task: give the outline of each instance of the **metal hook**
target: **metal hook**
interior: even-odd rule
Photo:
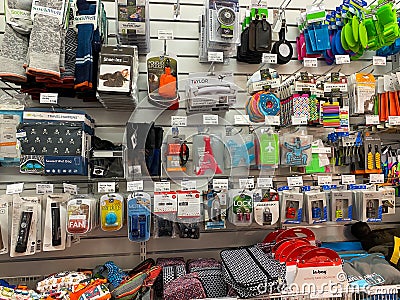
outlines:
[[[208,75],[213,76],[215,75],[215,67],[214,62],[215,61],[211,62],[210,66],[207,72],[208,72]]]
[[[174,5],[174,20],[180,20],[180,0],[176,0],[176,3]]]
[[[167,43],[165,39],[164,41],[164,56],[168,55],[167,54]]]

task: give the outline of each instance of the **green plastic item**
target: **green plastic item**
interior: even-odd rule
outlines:
[[[368,37],[366,28],[364,24],[364,22],[361,22],[359,26],[359,41],[363,49],[366,49],[368,44]]]
[[[345,25],[343,29],[345,37],[347,43],[350,48],[351,50],[351,48],[356,46],[356,41],[354,39],[352,29],[352,25],[351,21]]]
[[[307,174],[314,173],[323,173],[325,172],[325,168],[324,166],[320,167],[319,154],[317,153],[313,153],[312,156],[310,165],[305,168]]]
[[[343,49],[347,51],[348,50],[350,50],[349,45],[348,46],[347,42],[345,38],[345,34],[343,29],[341,32],[341,42]]]
[[[279,163],[279,137],[277,133],[262,133],[259,137],[259,158],[260,166],[263,167],[270,167],[277,166]]]
[[[358,43],[359,37],[359,18],[358,20],[357,16],[353,16],[351,24],[352,24],[352,31],[353,37],[356,43],[357,41]]]

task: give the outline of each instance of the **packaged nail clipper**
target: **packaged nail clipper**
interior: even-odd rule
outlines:
[[[43,251],[49,251],[64,250],[66,247],[66,216],[67,214],[66,209],[68,198],[71,196],[68,194],[48,194],[46,198],[44,221],[43,249]]]
[[[37,225],[42,223],[38,218],[38,212],[41,208],[37,197],[21,197],[18,195],[13,195],[13,211],[12,216],[10,257],[15,257],[31,255],[36,254],[37,230]]]

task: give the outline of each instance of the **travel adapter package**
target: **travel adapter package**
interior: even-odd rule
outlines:
[[[101,196],[100,201],[100,226],[103,231],[117,231],[121,229],[123,225],[124,215],[124,199],[122,195],[117,193],[112,193]]]
[[[278,192],[273,189],[264,190],[258,189],[253,190],[254,212],[254,218],[257,224],[264,226],[270,226],[274,225],[278,222],[280,213],[279,206],[279,196]]]
[[[41,220],[38,219],[38,211],[41,210],[39,199],[36,197],[21,197],[18,195],[13,195],[13,207],[12,216],[10,256],[13,257],[32,255],[36,253],[37,235],[37,230],[38,224],[41,224]]]
[[[198,134],[193,136],[193,151],[194,171],[196,175],[204,175],[223,174],[224,170],[224,146],[221,139],[218,135]]]
[[[394,214],[396,213],[395,202],[395,189],[390,187],[383,187],[378,190],[382,192],[382,213],[383,215],[388,214]]]
[[[330,206],[331,220],[335,222],[348,222],[353,220],[353,191],[331,191],[330,200]]]
[[[283,224],[300,224],[302,220],[303,204],[303,193],[288,191],[283,191],[281,199],[281,219]]]
[[[360,191],[360,197],[357,197],[358,201],[357,208],[357,220],[365,222],[382,222],[382,201],[383,193],[380,191]]]
[[[326,192],[305,192],[306,217],[306,221],[310,224],[314,224],[327,222],[328,216],[327,207]]]
[[[250,226],[253,221],[253,192],[249,190],[237,189],[233,189],[228,191],[230,208],[229,215],[229,221],[236,226]]]
[[[12,196],[8,195],[4,195],[0,196],[0,254],[5,254],[9,252],[9,207],[11,207],[10,202],[10,200],[12,204]]]
[[[171,191],[169,192],[154,192],[153,208],[154,234],[154,238],[165,237],[176,237],[176,225],[178,204],[177,200],[177,196],[176,192]]]
[[[187,111],[190,112],[202,112],[223,111],[227,111],[230,107],[236,103],[238,87],[234,82],[233,72],[217,72],[215,73],[190,73],[186,85]]]
[[[68,199],[71,196],[68,194],[50,194],[44,197],[47,198],[45,203],[46,203],[44,226],[43,243],[43,251],[51,251],[64,250],[66,247],[66,214],[66,206]]]
[[[234,135],[228,135],[224,137],[225,149],[224,160],[225,158],[225,166],[228,170],[230,168],[249,167],[255,163],[255,152],[254,135],[250,134],[245,134],[241,135],[238,134]]]
[[[150,239],[151,218],[151,198],[149,194],[144,192],[136,192],[131,194],[128,198],[127,209],[128,237],[130,241],[137,242],[144,242]]]
[[[77,195],[72,199],[67,202],[67,224],[66,229],[67,233],[75,235],[76,234],[85,234],[92,230],[93,226],[95,223],[94,219],[97,214],[96,211],[98,209],[96,206],[96,200],[90,197],[87,197],[83,195]]]
[[[226,229],[227,201],[227,190],[223,189],[224,190],[210,189],[207,191],[203,191],[204,211],[205,229],[207,230],[222,229]]]

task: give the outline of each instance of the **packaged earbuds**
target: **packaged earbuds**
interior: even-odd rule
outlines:
[[[278,222],[279,218],[279,194],[274,189],[270,189],[264,190],[258,189],[253,191],[254,209],[254,218],[257,224],[264,226],[269,226],[274,225]]]
[[[250,226],[253,221],[253,194],[250,190],[237,189],[229,190],[230,209],[229,214],[229,221],[233,224],[237,226]]]
[[[43,247],[43,251],[49,251],[64,250],[66,246],[66,203],[70,195],[68,194],[49,194],[46,198],[45,220],[44,224]]]
[[[100,226],[103,231],[117,231],[121,229],[123,225],[124,207],[124,200],[123,196],[117,193],[112,193],[104,195],[100,198]]]
[[[128,237],[130,241],[137,242],[143,242],[149,240],[150,236],[150,230],[151,224],[150,220],[151,216],[151,212],[150,208],[151,202],[151,198],[149,194],[144,192],[136,192],[128,196],[127,213],[128,233]]]
[[[205,229],[208,230],[218,229],[222,229],[226,228],[226,220],[227,198],[227,190],[219,190],[210,188],[208,191],[203,191],[204,209]]]
[[[283,224],[300,224],[302,220],[303,202],[303,194],[301,193],[289,191],[283,191],[281,199],[281,219]]]

